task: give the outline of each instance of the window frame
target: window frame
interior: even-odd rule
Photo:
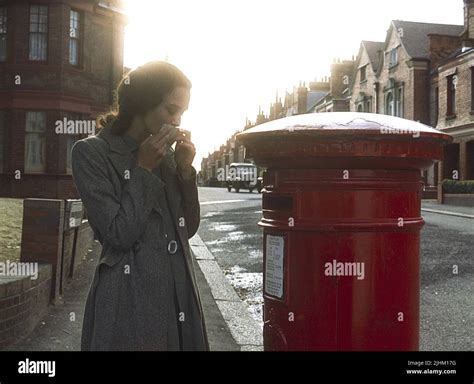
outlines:
[[[25,112],[25,135],[24,168],[24,174],[46,173],[47,162],[46,155],[47,157],[46,144],[47,122],[48,116],[47,111],[35,110],[31,110]],[[39,157],[42,157],[43,163],[39,166],[29,165],[28,158],[29,160],[29,136],[39,136],[40,140],[40,144],[43,144],[40,148],[41,153]],[[44,126],[42,130],[29,130],[29,122],[28,115],[30,114],[41,114],[44,118]]]
[[[384,109],[385,107],[385,115],[396,116],[394,115],[395,111],[395,100],[393,92],[393,90],[391,90],[386,93],[385,98]],[[389,97],[391,97],[390,105],[389,103]],[[389,112],[389,109],[391,109],[391,113],[387,113]]]
[[[456,115],[456,85],[454,82],[454,78],[458,76],[456,72],[446,77],[447,83],[447,97],[446,114],[448,118],[457,116]]]
[[[69,44],[68,45],[68,61],[69,65],[76,67],[81,67],[82,59],[83,22],[83,13],[76,9],[71,8],[69,14],[69,33],[68,40]],[[72,18],[72,13],[75,12],[78,16],[77,24],[78,36],[71,36],[72,31],[73,27],[71,26]],[[77,56],[77,63],[71,63],[71,46],[72,42],[76,42]]]
[[[471,75],[471,114],[473,114],[474,112],[474,66],[472,66],[470,67]]]
[[[395,91],[395,97],[394,101],[395,103],[395,112],[394,110],[395,115],[394,116],[398,117],[403,118],[404,112],[404,91],[403,87],[397,87]]]
[[[393,48],[389,51],[389,68],[396,67],[394,66],[398,65],[398,51],[397,47]]]
[[[2,23],[4,27],[3,30],[0,28],[0,63],[5,62],[7,61],[8,57],[8,6],[6,5],[1,5],[0,8],[0,19],[3,19],[3,23]],[[4,53],[2,57],[2,54],[2,47],[4,47]],[[2,38],[4,38],[4,44],[1,43],[2,42]]]
[[[50,8],[48,4],[35,3],[33,4],[29,4],[29,18],[28,16],[29,24],[28,22],[29,28],[28,33],[29,39],[28,44],[28,60],[31,62],[47,62],[49,57],[48,53],[49,47],[49,22],[50,18],[49,16]],[[33,53],[32,40],[32,36],[44,36],[45,38],[44,58],[34,58],[32,54]],[[37,17],[38,15],[37,27],[38,31],[32,31],[32,11],[33,7],[39,7]],[[40,20],[42,15],[41,10],[42,7],[46,8],[46,31],[44,32],[39,31],[41,23]],[[38,46],[37,51],[42,51]]]
[[[367,69],[368,65],[366,64],[360,68],[360,83],[363,83],[367,81]]]
[[[1,109],[3,110],[0,110],[0,173],[4,173],[5,171],[5,163],[6,141],[6,122],[7,112],[5,109]]]
[[[66,163],[65,170],[67,174],[72,174],[72,147],[74,146],[75,142],[82,139],[82,135],[78,134],[65,134],[66,138]],[[80,120],[85,120],[82,115],[82,114],[74,112],[66,112],[64,116],[67,120],[71,120],[75,121]]]

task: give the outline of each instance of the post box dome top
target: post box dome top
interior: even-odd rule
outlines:
[[[253,137],[291,135],[309,134],[318,136],[321,135],[375,135],[380,134],[386,136],[387,134],[400,135],[428,137],[437,138],[444,140],[449,140],[449,136],[424,124],[397,117],[379,114],[352,112],[334,112],[330,113],[312,113],[292,116],[271,121],[251,128],[239,134],[239,139],[247,141]]]
[[[276,120],[253,127],[237,135],[237,139],[244,144],[247,150],[247,157],[253,158],[256,164],[261,166],[318,168],[345,166],[350,165],[356,167],[411,169],[426,169],[435,161],[443,160],[443,146],[453,140],[451,136],[421,123],[396,117],[378,114],[346,112],[336,112],[334,113],[313,113],[293,116]]]

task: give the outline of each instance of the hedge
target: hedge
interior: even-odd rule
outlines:
[[[467,180],[459,181],[447,179],[442,181],[442,186],[443,192],[449,194],[474,194],[474,180]]]

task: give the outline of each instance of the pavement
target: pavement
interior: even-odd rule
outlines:
[[[434,200],[422,200],[422,211],[434,213],[445,214],[445,215],[461,217],[467,218],[474,219],[474,207],[467,207],[448,205],[439,204]]]
[[[196,270],[197,281],[201,297],[211,351],[254,351],[263,350],[262,332],[256,321],[252,319],[245,303],[239,298],[219,267],[213,256],[208,250],[198,235],[189,240],[199,266]],[[101,244],[96,240],[77,270],[73,278],[64,288],[61,305],[51,305],[48,314],[33,331],[30,335],[5,348],[4,351],[80,351],[80,343],[82,328],[82,321],[86,299],[98,259],[101,252]]]
[[[189,241],[199,267],[196,271],[198,284],[201,295],[211,351],[263,351],[262,329],[260,324],[251,316],[246,303],[241,300],[222,271],[212,253],[211,253],[198,234]],[[100,244],[95,241],[72,279],[64,288],[63,304],[51,306],[48,314],[31,334],[5,349],[9,351],[80,351],[80,340],[85,302],[92,278],[101,250]],[[455,216],[473,219],[474,215],[474,208],[441,205],[429,200],[422,202],[422,210],[440,215]]]

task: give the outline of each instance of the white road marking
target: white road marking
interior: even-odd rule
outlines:
[[[200,202],[200,205],[220,204],[229,203],[239,202],[248,201],[252,201],[250,200],[246,200],[240,199],[242,200],[226,200],[216,201],[204,202]]]
[[[423,211],[434,213],[443,214],[453,216],[462,217],[467,218],[474,219],[474,215],[465,214],[454,212],[439,210],[429,209],[425,208],[421,208],[422,212]]]

